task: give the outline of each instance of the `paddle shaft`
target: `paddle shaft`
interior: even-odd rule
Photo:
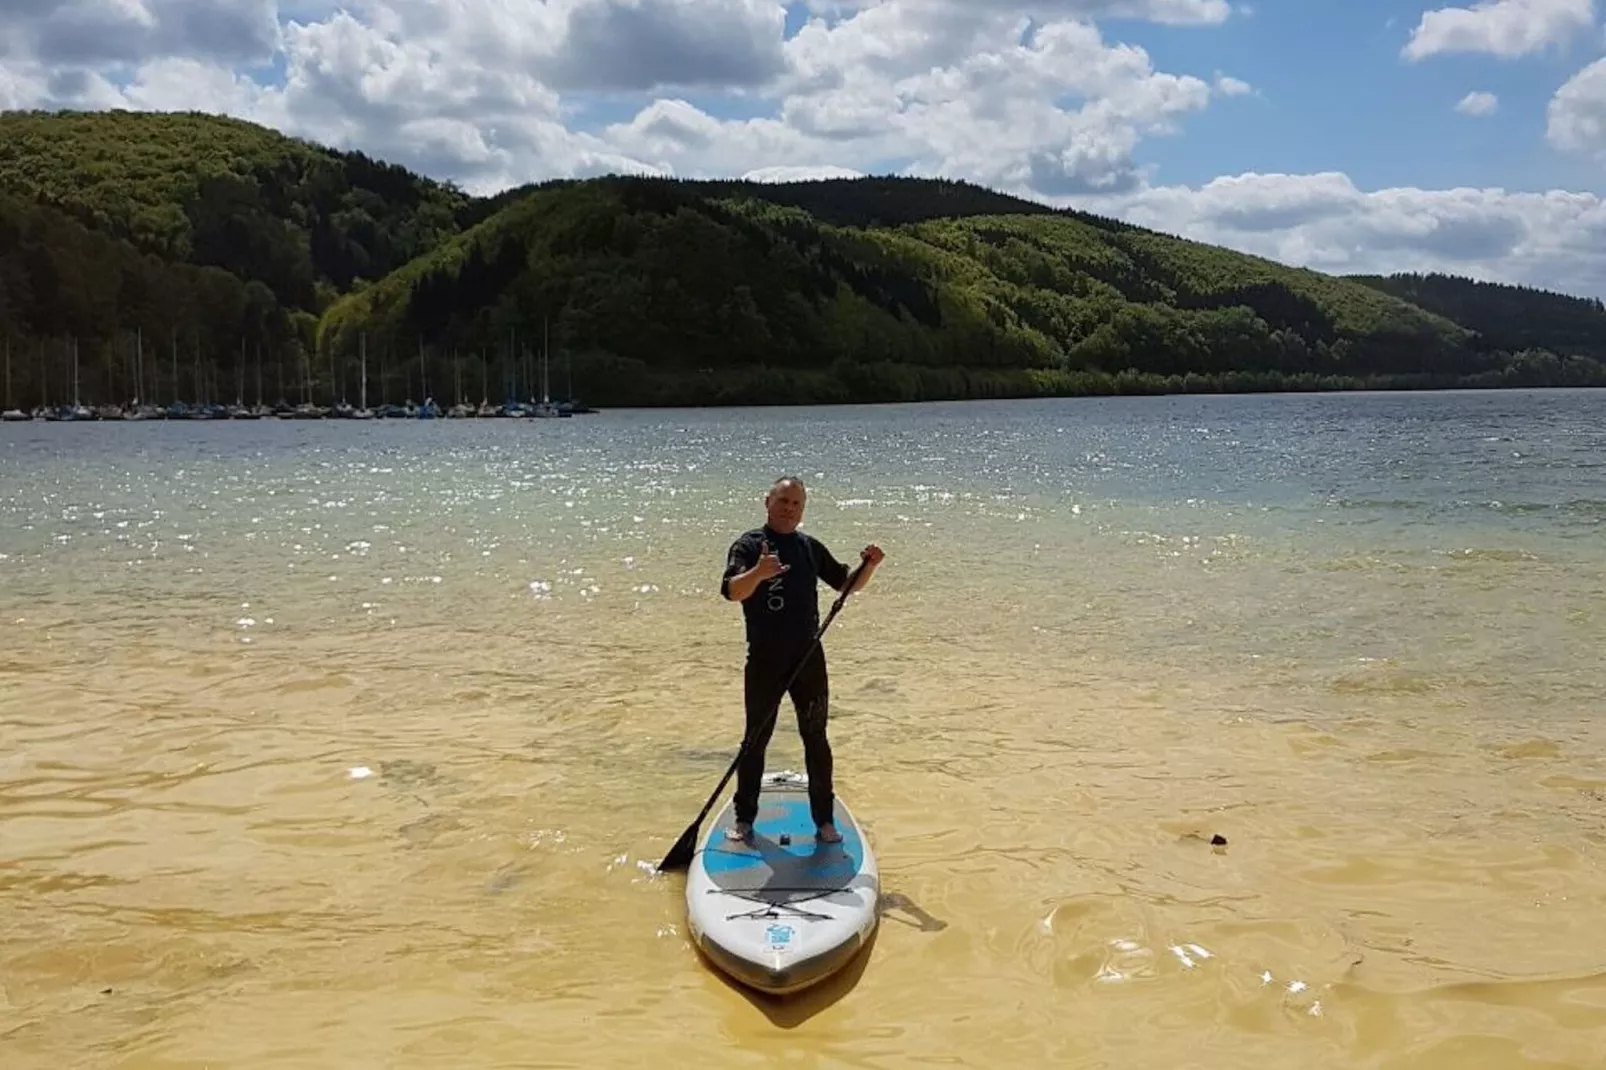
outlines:
[[[868,564],[868,560],[861,560],[860,565],[853,570],[812,639],[809,645],[782,685],[765,720],[758,730],[748,733],[724,775],[694,820],[661,863],[658,869],[677,868],[690,860],[691,845],[695,840],[697,830],[737,770],[753,739],[777,717],[781,702],[797,676],[813,655],[823,636],[851,593]]]

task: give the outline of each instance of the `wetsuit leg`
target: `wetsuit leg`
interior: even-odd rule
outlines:
[[[833,757],[828,737],[829,691],[827,664],[823,649],[817,645],[790,688],[805,755],[805,767],[808,774],[811,814],[816,826],[834,822]]]
[[[745,749],[738,764],[734,802],[735,820],[751,823],[756,819],[761,782],[765,767],[766,750],[773,733],[776,718],[769,715],[776,712],[781,696],[779,690],[790,667],[776,667],[772,659],[754,656],[750,653],[744,669],[744,695],[746,719],[744,742]]]

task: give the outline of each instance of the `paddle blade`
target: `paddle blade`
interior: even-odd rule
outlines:
[[[700,822],[696,822],[688,826],[679,839],[657,867],[659,872],[682,871],[688,867],[694,855],[698,836]]]

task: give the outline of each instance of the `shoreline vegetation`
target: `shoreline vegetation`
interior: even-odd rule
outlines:
[[[1599,300],[1441,275],[1333,276],[1166,235],[1100,216],[1049,207],[962,182],[882,177],[775,184],[614,176],[540,183],[483,198],[356,152],[339,152],[242,121],[190,113],[0,112],[0,326],[6,419],[562,416],[604,407],[767,405],[1160,394],[1606,386],[1606,306]]]

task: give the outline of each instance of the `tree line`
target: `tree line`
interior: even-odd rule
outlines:
[[[332,308],[322,324],[325,343],[347,348],[359,331],[411,332],[441,345],[483,347],[536,324],[547,324],[592,400],[617,404],[844,400],[1189,390],[1286,389],[1606,382],[1597,362],[1545,358],[1540,346],[1502,351],[1452,319],[1362,284],[1147,232],[1054,213],[936,219],[881,228],[833,227],[801,208],[757,195],[708,199],[699,184],[645,178],[560,183],[524,196],[435,254]]]
[[[238,121],[192,115],[0,114],[0,341],[7,354],[7,406],[134,398],[354,402],[366,383],[369,401],[538,397],[543,356],[550,354],[554,395],[573,392],[596,404],[704,404],[1038,396],[1047,394],[1606,384],[1606,309],[1597,301],[1442,276],[1334,277],[953,181],[879,178],[777,184],[616,176],[545,183],[482,199],[357,153],[338,153]]]

